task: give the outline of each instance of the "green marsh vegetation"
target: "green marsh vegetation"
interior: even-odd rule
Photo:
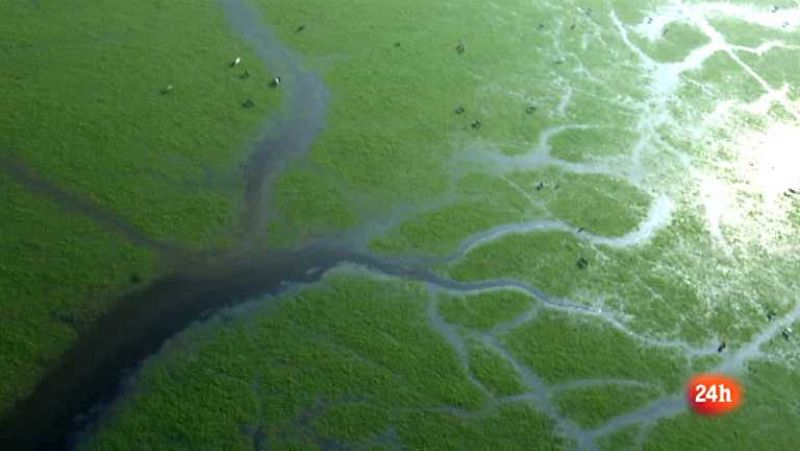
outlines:
[[[779,40],[787,44],[796,45],[800,42],[800,38],[794,30],[782,27],[780,28],[768,27],[737,18],[719,16],[710,19],[710,24],[724,36],[727,42],[736,45],[751,47],[757,47],[762,44],[774,40]],[[789,2],[774,2],[774,6],[785,9],[790,9],[793,5]]]
[[[308,440],[316,435],[354,445],[368,442],[394,424],[403,440],[437,440],[440,434],[429,428],[427,435],[419,429],[420,416],[438,418],[454,432],[467,429],[473,421],[464,420],[454,412],[473,412],[477,425],[492,420],[477,413],[487,395],[468,380],[455,352],[430,326],[425,314],[429,295],[422,285],[366,276],[357,270],[327,275],[322,284],[283,297],[273,306],[252,303],[207,325],[199,325],[169,344],[159,357],[145,365],[130,396],[117,405],[86,448],[121,447],[154,446],[172,442],[180,446],[236,449],[251,446],[247,435],[240,432],[244,426],[263,428],[268,437],[282,437],[273,446],[285,446],[294,441]],[[547,422],[531,410],[527,414],[546,426]],[[144,435],[134,434],[137,429],[149,431]],[[436,414],[437,406],[447,407]],[[463,440],[455,435],[447,440]],[[204,390],[209,383],[214,389]]]
[[[545,381],[551,383],[581,379],[609,377],[653,382],[665,390],[678,388],[687,374],[685,359],[676,351],[668,348],[656,349],[643,345],[622,332],[591,318],[572,317],[554,312],[544,311],[531,321],[508,333],[503,339],[512,353],[535,370]]]
[[[505,27],[477,27],[478,2],[461,5],[419,3],[335,9],[326,25],[314,25],[315,6],[277,3],[264,6],[284,39],[311,56],[309,64],[320,66],[333,93],[328,131],[314,144],[310,160],[325,177],[345,182],[338,191],[358,205],[296,214],[295,225],[348,224],[346,210],[361,218],[388,212],[392,205],[441,199],[370,239],[371,248],[385,255],[451,255],[470,237],[500,225],[542,220],[565,224],[564,228],[501,234],[475,246],[442,267],[445,274],[465,283],[514,278],[542,290],[550,299],[538,299],[510,290],[437,294],[436,309],[463,343],[461,351],[437,337],[424,315],[429,295],[423,288],[373,280],[370,284],[408,293],[407,298],[369,304],[355,301],[366,297],[357,289],[326,305],[312,289],[286,299],[269,315],[229,320],[235,327],[265,321],[257,334],[285,334],[292,339],[265,335],[248,343],[284,343],[284,361],[304,356],[290,371],[311,368],[285,388],[294,395],[285,412],[269,416],[257,412],[289,401],[271,401],[243,415],[246,432],[261,430],[288,443],[312,448],[325,439],[379,448],[394,440],[413,448],[461,449],[502,442],[511,449],[521,439],[570,447],[569,438],[555,439],[546,406],[502,400],[531,390],[519,368],[527,368],[547,386],[597,379],[610,383],[547,393],[562,418],[589,430],[678,392],[691,372],[714,370],[769,325],[767,311],[782,317],[792,311],[794,286],[787,277],[798,262],[786,254],[769,253],[722,227],[728,248],[710,230],[694,172],[682,167],[678,154],[698,159],[698,171],[721,173],[711,162],[738,159],[736,151],[707,141],[734,139],[738,129],[764,129],[764,118],[737,116],[701,140],[684,130],[713,111],[721,99],[742,102],[756,101],[765,91],[727,55],[717,51],[697,69],[681,74],[682,82],[664,104],[673,121],[653,125],[653,135],[637,156],[634,149],[648,132],[640,117],[651,113],[639,103],[648,99],[647,76],[621,38],[606,3],[512,6],[492,12]],[[321,364],[358,357],[389,366],[380,356],[393,355],[402,363],[388,368],[403,375],[414,365],[397,354],[398,345],[413,355],[422,342],[385,339],[386,331],[404,330],[404,320],[414,324],[413,336],[425,337],[442,363],[430,363],[459,388],[446,397],[434,382],[412,386],[422,394],[392,394],[399,387],[377,377],[350,379],[352,389],[337,401],[349,365]],[[624,426],[596,439],[602,449],[627,449],[638,445],[666,450],[707,443],[715,450],[725,447],[702,434],[690,438],[703,423],[678,411],[653,424]],[[709,41],[689,24],[671,23],[669,33],[651,42],[631,28],[658,13],[659,1],[615,3],[614,12],[641,50],[659,62],[675,62]],[[137,390],[100,429],[94,443],[126,439],[126,428],[141,421],[151,428],[148,418],[148,403],[178,389],[169,381],[148,393],[150,375],[184,360],[164,350],[141,375]],[[289,171],[279,182],[284,205],[313,205],[320,195],[300,188],[310,182]],[[770,384],[753,376],[753,367],[789,382],[797,370],[755,359],[743,375],[746,384]],[[650,229],[639,230],[662,193],[672,198],[670,211]],[[718,423],[718,437],[737,429],[745,411],[754,425],[762,412],[747,408]],[[213,325],[198,327],[179,340],[214,344],[219,335]],[[266,369],[248,370],[244,381],[258,380],[260,393],[271,393]],[[621,163],[638,156],[649,165],[646,179]],[[312,338],[291,329],[313,329],[326,351],[310,352]],[[752,406],[765,406],[775,394],[766,389],[755,391]],[[777,449],[787,449],[785,426],[771,429]],[[589,307],[588,314],[552,306],[553,299]],[[487,342],[499,325],[512,323],[535,307],[535,312]],[[792,84],[792,78],[776,64],[770,80]],[[566,125],[586,125],[553,133],[542,145],[542,132]],[[279,351],[254,345],[266,363]],[[502,438],[485,425],[508,423]],[[225,357],[197,357],[224,368]],[[429,17],[430,27],[410,26],[418,17]],[[602,239],[638,236],[634,244]],[[724,339],[731,350],[718,354],[715,347]],[[181,430],[181,440],[195,440],[192,430]],[[438,27],[430,17],[454,17]],[[557,11],[566,16],[556,23],[546,20]],[[662,155],[647,155],[648,149],[670,149]],[[345,285],[366,283],[353,274]],[[385,326],[372,315],[395,318]],[[483,121],[479,130],[468,125],[475,117]],[[510,12],[525,11],[523,25]],[[760,61],[750,54],[742,59],[756,66]],[[538,152],[544,155],[540,160],[520,158]],[[433,399],[451,405],[437,410]],[[309,315],[296,315],[302,304]]]
[[[637,138],[636,134],[624,128],[598,128],[596,129],[582,129],[565,131],[553,137],[550,143],[552,147],[551,154],[556,158],[567,161],[578,162],[594,158],[600,159],[617,155],[627,155]]]
[[[504,290],[500,291],[491,291],[463,296],[442,294],[438,302],[438,308],[440,313],[448,322],[472,329],[483,330],[488,330],[501,323],[510,321],[527,311],[537,306],[537,302],[528,294],[516,291]]]
[[[477,174],[464,177],[460,194],[465,200],[423,213],[391,230],[387,235],[373,242],[374,249],[386,253],[399,253],[415,251],[434,254],[454,251],[458,244],[471,235],[488,229],[495,225],[538,220],[558,220],[574,228],[601,235],[620,236],[633,230],[646,216],[650,202],[650,197],[622,179],[600,174],[575,174],[552,167],[536,171],[512,173],[499,179]]]
[[[453,267],[451,271],[452,276],[459,280],[478,280],[492,278],[512,277],[531,282],[553,296],[566,296],[576,282],[576,278],[587,277],[588,271],[578,271],[577,262],[581,257],[586,258],[591,268],[595,260],[596,251],[589,245],[577,239],[571,234],[563,232],[542,232],[527,234],[516,234],[483,246],[470,253]]]
[[[709,449],[727,449],[744,450],[756,447],[767,447],[771,449],[791,449],[794,445],[794,440],[789,432],[800,419],[796,406],[796,400],[786,394],[798,389],[800,379],[796,369],[789,368],[781,363],[772,363],[764,361],[753,361],[747,368],[742,380],[747,389],[742,407],[729,415],[700,422],[687,413],[656,424],[650,434],[650,439],[645,444],[645,449],[684,449],[696,447],[705,447]]]
[[[469,369],[477,380],[485,387],[497,396],[507,396],[524,393],[526,391],[524,385],[512,364],[507,361],[501,354],[489,347],[478,342],[470,342],[468,351],[469,361]]]
[[[598,446],[601,450],[606,450],[610,451],[619,450],[626,450],[635,449],[637,437],[639,436],[641,428],[640,426],[628,426],[604,437],[599,441]]]
[[[732,188],[753,182],[742,175],[741,134],[766,132],[775,119],[797,128],[797,74],[791,70],[798,49],[779,45],[760,54],[741,49],[714,52],[695,69],[678,74],[674,92],[654,82],[632,45],[659,62],[677,62],[710,41],[692,23],[669,22],[669,32],[651,40],[639,31],[668,8],[661,1],[585,2],[338,2],[255,1],[284,43],[304,56],[303,65],[321,73],[332,96],[324,129],[305,160],[288,165],[271,188],[276,215],[266,229],[267,244],[284,248],[326,234],[352,231],[363,246],[385,256],[449,256],[433,268],[464,287],[511,279],[541,291],[541,297],[510,287],[442,289],[350,268],[327,273],[321,282],[230,310],[175,337],[131,379],[124,397],[113,405],[80,446],[86,449],[186,447],[191,449],[316,448],[336,445],[383,450],[399,444],[414,449],[557,449],[578,447],[586,437],[600,448],[725,449],[735,431],[743,449],[767,442],[774,449],[791,449],[797,409],[778,389],[797,386],[796,338],[767,337],[756,354],[746,348],[776,321],[795,312],[799,260],[791,251],[800,230],[796,204],[780,203],[788,222],[780,238],[761,239],[754,227],[773,231],[756,193],[735,194],[726,212],[748,211],[739,222],[712,218],[716,198],[702,191],[708,178]],[[40,176],[92,200],[150,237],[193,249],[223,250],[235,243],[243,184],[240,167],[268,117],[278,110],[281,92],[267,87],[272,75],[230,31],[221,11],[212,2],[127,5],[108,0],[95,7],[44,2],[4,6],[15,25],[6,29],[2,93],[13,107],[2,125],[2,144]],[[163,272],[157,250],[139,247],[30,193],[9,176],[0,180],[12,214],[3,217],[3,246],[13,258],[3,265],[4,326],[2,371],[10,374],[0,391],[0,409],[24,394],[82,327],[102,312],[116,295]],[[668,403],[692,372],[718,369],[739,356],[746,363],[740,373],[748,390],[746,406],[725,419],[703,422]],[[711,13],[706,19],[732,44],[755,46],[774,39],[796,46],[797,34]],[[773,89],[788,86],[787,102],[772,104],[769,114],[744,110],[768,92],[742,65],[753,68]],[[637,412],[655,412],[653,421],[602,428]],[[251,77],[227,64],[240,54]],[[373,220],[389,225],[361,232],[360,225]],[[725,103],[733,113],[713,115]]]
[[[403,222],[372,242],[371,246],[374,250],[388,254],[409,252],[413,251],[434,254],[452,252],[457,245],[469,236],[499,224],[535,219],[546,214],[544,205],[533,202],[512,183],[504,179],[485,174],[468,173],[457,183],[457,200],[447,205],[420,213],[415,217]]]
[[[80,331],[106,310],[115,298],[150,281],[168,269],[155,249],[147,249],[73,211],[72,207],[46,198],[15,176],[5,157],[60,190],[83,200],[148,239],[194,250],[222,248],[231,244],[244,186],[238,171],[268,113],[277,107],[281,95],[268,87],[269,75],[261,62],[232,34],[214,2],[150,2],[139,4],[105,0],[98,2],[7,2],[0,6],[3,68],[0,72],[0,97],[4,98],[0,135],[4,171],[2,186],[5,211],[2,217],[3,254],[1,303],[4,313],[1,351],[3,380],[0,384],[0,412],[27,394],[43,372],[66,350]],[[244,109],[240,103],[249,98],[255,102],[254,108]],[[244,61],[236,68],[228,67],[236,55]]]
[[[707,44],[711,41],[703,32],[692,25],[678,23],[667,26],[661,32],[661,37],[655,41],[651,41],[646,38],[634,38],[635,41],[646,54],[657,62],[666,63],[672,63],[682,61],[687,57],[692,50]]]
[[[252,52],[229,31],[227,23],[214,2],[152,2],[142,5],[106,0],[90,5],[72,1],[4,4],[6,57],[2,95],[10,109],[2,125],[3,145],[51,180],[85,194],[150,234],[201,248],[221,239],[238,214],[238,201],[244,186],[236,170],[246,157],[248,140],[255,138],[266,114],[278,104],[279,94],[268,86],[270,75]],[[228,64],[239,55],[243,65],[232,69]],[[256,103],[250,110],[240,106],[248,97]],[[251,75],[249,79],[241,79],[245,67]],[[161,93],[169,84],[174,89],[166,95]]]
[[[0,389],[0,411],[10,408],[14,401],[28,394],[39,377],[60,354],[66,350],[75,336],[101,314],[118,294],[146,282],[151,277],[156,258],[151,251],[139,248],[100,228],[88,219],[67,214],[58,206],[48,201],[37,198],[5,174],[0,174],[0,188],[4,202],[4,214],[0,216],[0,252],[4,257],[0,289],[3,314],[0,338],[0,371],[4,376]]]
[[[557,394],[556,403],[561,411],[570,418],[574,418],[578,424],[588,427],[596,427],[601,425],[611,418],[646,404],[659,395],[660,391],[652,386],[631,384],[625,385],[610,384],[602,386],[575,389]]]
[[[309,65],[320,67],[334,96],[328,115],[328,129],[313,146],[310,161],[336,177],[349,191],[368,193],[357,197],[357,210],[363,215],[385,214],[395,202],[419,203],[452,190],[459,182],[451,180],[450,160],[462,154],[464,145],[474,141],[487,143],[510,155],[526,153],[526,145],[535,145],[542,131],[552,126],[578,122],[615,126],[636,114],[620,102],[599,99],[597,92],[640,96],[636,84],[615,87],[621,70],[629,70],[632,78],[640,78],[630,54],[621,59],[619,38],[613,31],[596,26],[605,20],[601,11],[590,17],[581,14],[572,6],[510,4],[491,12],[507,26],[487,27],[479,25],[486,6],[476,2],[463,5],[414,1],[406,4],[371,4],[333,9],[324,25],[311,23],[315,10],[326,7],[317,2],[301,5],[273,1],[263,7],[284,40],[309,55]],[[427,222],[467,223],[463,234],[482,227],[487,220],[506,221],[513,213],[497,208],[485,210],[465,199],[441,213],[430,213]],[[552,20],[553,14],[567,14],[586,31],[602,33],[604,39],[591,39],[585,49],[577,42],[561,49],[563,55],[556,57],[557,35],[570,31]],[[419,250],[440,252],[451,233],[439,233],[436,227],[428,227],[420,235],[442,235],[433,243],[419,243]],[[578,58],[593,57],[593,81],[574,74]],[[476,216],[465,221],[451,220],[453,214]],[[525,23],[515,19],[515,8],[525,12]],[[380,243],[379,249],[397,250],[398,244]],[[475,119],[482,120],[479,130],[469,126]],[[298,24],[307,24],[301,33],[296,31]],[[462,54],[456,50],[459,42],[465,46]],[[621,152],[626,142],[620,138],[618,148]],[[428,26],[417,26],[421,17]]]

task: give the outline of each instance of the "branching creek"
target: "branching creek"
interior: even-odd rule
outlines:
[[[236,252],[211,258],[188,258],[167,243],[154,241],[112,213],[48,183],[18,161],[4,161],[2,169],[27,189],[50,199],[69,212],[82,215],[138,245],[149,247],[166,259],[196,262],[175,266],[181,269],[115,302],[113,308],[80,336],[71,349],[46,373],[31,396],[18,403],[1,425],[0,446],[4,449],[62,449],[75,447],[77,437],[119,394],[124,383],[142,361],[158,352],[164,342],[198,321],[231,306],[269,294],[277,294],[293,285],[315,283],[329,270],[340,265],[355,265],[373,273],[420,282],[432,289],[458,293],[473,293],[486,290],[511,289],[526,292],[541,301],[541,308],[550,308],[577,315],[590,315],[640,341],[643,345],[673,347],[689,357],[716,354],[714,344],[695,346],[680,341],[656,339],[635,334],[609,312],[561,299],[552,299],[531,284],[513,279],[496,279],[473,282],[455,281],[434,271],[436,266],[460,259],[474,248],[509,234],[548,230],[579,234],[571,225],[553,219],[501,225],[466,238],[452,255],[439,258],[410,257],[394,258],[372,254],[353,233],[320,239],[289,250],[262,252],[251,251],[263,238],[271,212],[271,188],[276,177],[291,159],[302,158],[324,128],[330,94],[320,75],[303,67],[303,57],[282,44],[254,7],[245,0],[219,0],[232,29],[251,47],[271,72],[281,74],[285,100],[281,109],[264,123],[264,138],[256,144],[244,166],[245,189],[241,219],[242,239]],[[509,361],[519,374],[530,393],[494,400],[494,404],[530,400],[557,425],[559,432],[580,449],[596,449],[598,439],[635,423],[646,427],[657,421],[686,411],[680,394],[664,395],[639,409],[613,418],[594,430],[582,428],[558,412],[550,398],[552,394],[565,389],[603,384],[636,384],[640,382],[621,379],[594,379],[547,386],[534,371],[520,363],[503,345],[498,334],[529,319],[536,312],[526,312],[509,323],[477,337]],[[640,227],[621,237],[603,237],[584,232],[580,237],[596,244],[624,247],[644,242],[671,220],[672,204],[668,197],[656,198]],[[752,342],[722,361],[719,370],[736,370],[745,360],[758,356],[758,346],[800,317],[800,306],[764,330]],[[463,359],[464,338],[438,314],[434,305],[427,312],[432,325]]]

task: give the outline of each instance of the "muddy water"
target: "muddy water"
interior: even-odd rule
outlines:
[[[48,372],[30,397],[20,403],[0,425],[0,449],[61,449],[70,447],[75,436],[93,417],[92,410],[113,398],[126,374],[159,349],[165,340],[181,331],[194,321],[210,315],[221,309],[260,295],[280,292],[290,283],[311,283],[328,269],[345,260],[367,264],[368,260],[327,242],[321,242],[299,249],[256,256],[271,213],[271,188],[275,178],[291,159],[304,156],[324,126],[329,94],[320,76],[302,67],[302,58],[280,42],[255,8],[245,0],[219,0],[220,5],[234,32],[246,41],[269,71],[283,80],[279,87],[264,86],[263,89],[280,89],[283,96],[282,109],[264,123],[264,138],[257,142],[242,169],[246,187],[242,220],[243,239],[239,247],[240,258],[228,258],[172,275],[120,300],[92,329],[85,331],[70,351]],[[86,216],[136,244],[153,248],[168,257],[174,250],[164,243],[153,241],[118,217],[52,186],[23,167],[9,163],[3,167],[28,188],[53,200],[70,212]]]
[[[58,449],[71,448],[80,432],[94,420],[103,407],[119,393],[123,381],[143,360],[157,352],[166,340],[187,328],[192,322],[206,318],[223,309],[265,294],[277,294],[299,283],[314,283],[333,267],[348,263],[363,266],[375,272],[439,286],[452,291],[470,292],[480,288],[508,285],[504,281],[464,283],[453,281],[436,274],[426,267],[431,261],[407,259],[394,260],[350,251],[334,240],[316,242],[296,250],[272,253],[261,257],[228,260],[165,278],[138,292],[119,300],[111,310],[83,335],[57,366],[47,373],[31,397],[17,405],[11,416],[3,421],[0,449]]]
[[[406,261],[394,262],[351,252],[331,242],[318,242],[298,250],[273,253],[264,257],[227,261],[163,279],[146,288],[121,300],[91,329],[84,333],[77,343],[45,377],[31,397],[17,405],[12,417],[3,422],[2,449],[61,449],[69,447],[76,434],[92,420],[92,415],[87,415],[95,407],[112,399],[118,392],[125,376],[147,357],[155,353],[167,339],[187,328],[192,322],[210,316],[222,309],[261,295],[279,293],[293,284],[314,282],[332,267],[345,262],[355,263],[389,275],[404,276],[420,280],[437,281],[436,277],[416,264]]]
[[[242,245],[246,247],[252,247],[264,242],[268,217],[274,211],[271,207],[272,194],[271,190],[275,178],[291,160],[305,155],[316,138],[324,129],[326,112],[330,95],[320,75],[303,67],[302,56],[294,52],[279,41],[273,31],[268,27],[258,11],[243,0],[220,0],[220,4],[233,30],[250,46],[269,72],[282,80],[279,86],[263,86],[263,89],[280,89],[282,96],[283,104],[276,116],[268,118],[264,126],[264,137],[256,143],[249,159],[243,169],[246,187],[242,225],[245,236]]]
[[[522,289],[550,304],[556,304],[535,288],[510,280],[478,282],[457,282],[436,276],[427,269],[431,261],[415,260],[389,260],[362,253],[331,241],[323,241],[298,249],[266,255],[220,261],[167,277],[142,290],[118,301],[110,312],[85,333],[59,363],[47,373],[32,396],[18,405],[10,417],[0,424],[0,449],[61,449],[69,446],[75,434],[92,421],[92,409],[114,398],[120,388],[121,381],[146,358],[156,352],[164,342],[196,321],[227,307],[262,295],[279,293],[293,283],[313,283],[328,269],[346,262],[360,264],[382,273],[429,283],[453,291],[469,291],[501,287]],[[243,170],[246,186],[243,217],[244,239],[240,247],[244,251],[261,241],[269,215],[275,213],[270,204],[272,183],[290,159],[304,156],[323,129],[329,94],[319,75],[302,68],[302,59],[280,43],[253,7],[245,0],[220,0],[220,4],[233,28],[252,48],[272,73],[282,76],[283,108],[265,124],[265,137],[257,143]],[[62,204],[73,205],[75,212],[95,219],[140,245],[158,248],[164,244],[152,241],[114,216],[98,213],[92,205],[59,196],[58,191],[18,169],[17,177]],[[642,228],[626,236],[604,242],[602,237],[589,237],[597,242],[612,245],[629,245],[649,238],[657,227],[669,219],[670,204],[657,201]],[[679,411],[673,398],[664,398],[645,408],[607,423],[600,432],[612,431],[632,422],[671,415]],[[530,223],[504,227],[468,238],[456,253],[462,255],[477,245],[507,234],[547,228],[568,231],[567,225],[558,223]],[[587,448],[596,435],[568,427],[567,432]],[[546,390],[530,374],[527,379],[542,404]],[[574,167],[573,172],[597,171],[596,167]],[[536,166],[546,160],[535,159],[528,163]],[[576,306],[576,310],[592,313],[588,308]],[[558,417],[551,408],[548,414]]]

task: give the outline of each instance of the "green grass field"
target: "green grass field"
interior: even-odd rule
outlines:
[[[28,394],[42,373],[70,344],[78,333],[107,308],[116,295],[149,281],[153,274],[155,259],[152,253],[136,247],[101,229],[87,219],[66,214],[54,204],[31,195],[3,173],[0,177],[0,189],[6,202],[0,224],[4,232],[0,238],[0,250],[5,257],[1,267],[0,296],[3,306],[2,333],[0,337],[0,371],[4,376],[0,389],[0,410],[7,410],[15,400]]]
[[[214,2],[150,2],[135,5],[117,1],[101,1],[92,3],[43,1],[0,5],[3,19],[0,88],[3,104],[0,125],[0,150],[55,187],[92,204],[152,240],[163,240],[190,250],[228,247],[235,233],[244,184],[237,172],[268,113],[278,105],[280,94],[268,88],[269,73],[244,44],[233,36]],[[4,260],[0,298],[5,314],[2,338],[3,380],[0,384],[1,410],[27,394],[42,372],[70,345],[76,333],[120,295],[152,279],[163,272],[156,250],[140,248],[89,220],[26,191],[19,181],[4,175],[2,187],[6,206],[3,223]],[[242,67],[228,67],[235,56],[243,57]],[[256,106],[245,110],[240,104],[250,97]],[[246,67],[251,75],[247,80],[240,78]]]
[[[510,291],[492,291],[464,296],[453,296],[443,295],[438,304],[439,312],[448,322],[472,329],[487,330],[501,323],[511,321],[528,310],[538,307],[538,303],[527,294],[508,290]]]
[[[41,0],[0,4],[0,188],[6,209],[0,219],[0,375],[0,414],[13,414],[15,403],[30,395],[48,369],[120,298],[171,274],[327,238],[403,269],[404,278],[343,261],[314,281],[274,295],[263,294],[195,323],[168,341],[126,378],[124,390],[81,438],[78,449],[413,449],[794,450],[800,415],[794,394],[800,389],[800,195],[800,157],[793,143],[800,142],[800,4],[796,1],[767,2],[565,1],[444,1],[266,0],[91,2]],[[746,389],[740,409],[721,418],[699,418],[684,403],[684,384],[693,373],[721,372],[738,377]],[[251,192],[253,154],[274,160],[261,197]],[[328,103],[295,88],[301,74],[320,76]],[[298,158],[282,158],[281,151],[310,137]],[[286,133],[273,150],[255,147],[260,140]],[[320,134],[311,136],[315,113],[325,113]],[[256,24],[241,25],[232,10]]]
[[[557,403],[561,411],[566,415],[574,418],[577,423],[589,427],[595,427],[601,425],[610,418],[629,411],[646,404],[660,393],[655,389],[646,385],[618,385],[610,384],[605,386],[577,389],[562,393],[558,395]]]
[[[278,93],[268,88],[269,73],[248,48],[231,34],[224,19],[214,2],[149,2],[142,5],[106,0],[87,5],[72,1],[5,4],[3,8],[5,50],[2,95],[9,110],[2,124],[3,150],[13,152],[51,180],[86,194],[153,236],[171,239],[195,247],[207,246],[222,238],[236,217],[238,195],[244,187],[235,171],[246,155],[246,144],[257,135],[266,113],[278,103]],[[228,68],[230,61],[241,55],[244,67]],[[240,104],[249,97],[257,103],[253,109],[243,109]],[[239,78],[245,67],[252,74],[248,80]],[[162,88],[173,85],[174,91],[161,95]]]

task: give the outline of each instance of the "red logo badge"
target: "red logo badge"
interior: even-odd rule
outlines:
[[[742,401],[743,395],[743,389],[740,383],[734,378],[720,374],[713,374],[707,373],[694,376],[689,382],[687,386],[687,399],[693,411],[699,414],[707,416],[716,416],[726,414],[736,409]]]

